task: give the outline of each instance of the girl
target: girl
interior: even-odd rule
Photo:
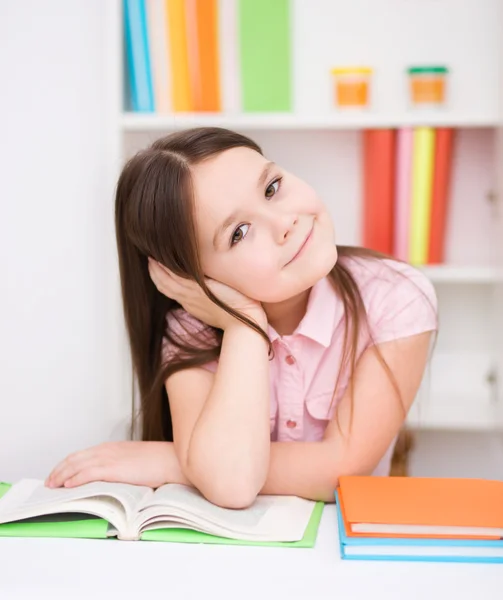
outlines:
[[[135,371],[141,393],[142,441],[107,443],[70,456],[54,469],[46,484],[71,487],[95,480],[121,481],[155,487],[172,481],[194,486],[209,500],[224,507],[247,507],[259,493],[295,495],[330,502],[340,474],[388,474],[394,442],[419,387],[427,361],[432,336],[437,327],[435,293],[425,276],[411,267],[364,249],[335,245],[333,225],[326,207],[308,184],[266,159],[255,142],[237,133],[219,128],[200,128],[171,134],[139,153],[126,164],[118,182],[116,201],[116,228],[124,309]]]

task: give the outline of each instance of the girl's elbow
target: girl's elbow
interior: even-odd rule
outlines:
[[[193,465],[188,470],[187,475],[191,482],[208,501],[223,508],[236,509],[241,509],[249,507],[254,502],[262,487],[261,485],[254,483],[255,479],[252,475],[231,476],[217,470],[219,469],[198,468]]]
[[[226,465],[221,463],[217,464],[208,464],[207,460],[203,462],[196,462],[193,457],[188,457],[187,466],[191,480],[205,498],[214,504],[224,508],[237,509],[247,508],[253,504],[264,485],[267,474],[267,466],[265,463],[263,469],[257,468],[257,464]]]
[[[235,481],[227,483],[223,482],[214,482],[210,485],[200,488],[200,492],[204,495],[207,500],[220,507],[230,509],[244,509],[250,507],[256,499],[259,491],[248,484],[240,484]]]

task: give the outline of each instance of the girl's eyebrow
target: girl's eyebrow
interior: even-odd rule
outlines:
[[[258,187],[260,188],[264,186],[266,182],[270,172],[272,168],[276,164],[273,162],[269,162],[264,165],[264,168],[258,180]]]
[[[230,227],[237,218],[239,214],[240,210],[236,210],[232,212],[216,230],[213,239],[213,247],[217,249],[219,238],[224,234],[228,227]],[[264,167],[258,179],[257,186],[258,188],[262,188],[265,184],[272,168],[276,164],[273,162],[269,162],[264,165]]]

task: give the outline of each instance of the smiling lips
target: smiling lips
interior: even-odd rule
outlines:
[[[314,225],[309,232],[307,236],[301,246],[297,252],[290,261],[287,262],[285,266],[291,263],[297,258],[299,257],[307,245],[310,240],[312,236]]]

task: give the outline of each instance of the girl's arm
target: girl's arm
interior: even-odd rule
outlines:
[[[423,376],[428,356],[431,333],[428,332],[380,344],[379,349],[394,377],[402,398],[397,394],[373,347],[366,350],[358,361],[354,378],[352,424],[350,390],[346,391],[338,407],[338,424],[335,416],[328,426],[323,441],[308,443],[277,443],[273,445],[268,479],[261,493],[296,495],[318,500],[333,501],[333,494],[339,476],[346,474],[371,474],[399,431],[404,421],[404,410],[408,411],[415,397]]]
[[[217,374],[213,375],[201,369],[179,372],[168,379],[167,386],[173,419],[176,450],[185,475],[207,498],[215,503],[237,508],[250,504],[264,485],[269,467],[270,445],[269,408],[270,403],[268,347],[264,339],[249,327],[237,322],[225,329]]]
[[[260,493],[269,494],[294,495],[317,500],[331,501],[339,476],[346,474],[371,474],[403,424],[405,411],[409,410],[419,387],[427,362],[431,333],[428,332],[380,344],[379,349],[394,377],[402,398],[397,394],[386,372],[378,359],[374,348],[367,349],[359,359],[354,376],[352,424],[351,421],[351,397],[349,389],[338,405],[338,423],[335,417],[329,424],[323,440],[319,442],[278,442],[271,445],[269,472]],[[175,437],[187,438],[204,402],[204,389],[209,390],[214,376],[203,369],[194,369],[188,378],[188,371],[173,374],[167,385],[170,396]],[[211,493],[211,477],[199,480],[209,487],[201,488],[199,482],[194,480],[184,464],[182,455],[182,469],[195,486],[211,500],[226,506],[245,505],[253,500],[251,487],[240,497],[230,480],[218,489],[218,494]],[[233,436],[235,446],[225,444],[230,452],[238,453],[246,468],[249,459],[241,451],[243,440]],[[237,400],[243,400],[244,387],[234,378]],[[214,462],[211,476],[215,476],[221,466]],[[188,381],[192,394],[192,399],[186,395]],[[258,434],[250,428],[251,439]],[[239,459],[233,466],[239,469]],[[230,430],[225,435],[228,442]],[[255,402],[261,397],[254,396]]]
[[[328,426],[323,441],[310,443],[294,442],[272,444],[269,458],[269,416],[267,376],[258,377],[261,368],[266,369],[259,335],[246,336],[246,328],[224,336],[223,360],[219,366],[220,377],[202,368],[195,368],[175,373],[167,381],[176,445],[164,442],[110,442],[70,455],[51,472],[47,482],[52,487],[81,485],[91,481],[118,481],[156,487],[165,483],[193,484],[209,499],[220,505],[238,508],[251,503],[259,491],[270,494],[295,495],[332,502],[338,477],[343,474],[364,474],[372,472],[402,425],[404,414],[394,388],[372,349],[367,350],[359,360],[355,375],[353,423],[350,429],[350,396],[348,391],[339,404],[339,424],[334,420]],[[409,409],[418,388],[426,363],[430,334],[426,333],[379,345],[380,349],[398,384],[405,410]],[[237,348],[244,346],[248,352],[229,352],[230,340],[238,341]],[[189,449],[193,454],[188,462]]]

